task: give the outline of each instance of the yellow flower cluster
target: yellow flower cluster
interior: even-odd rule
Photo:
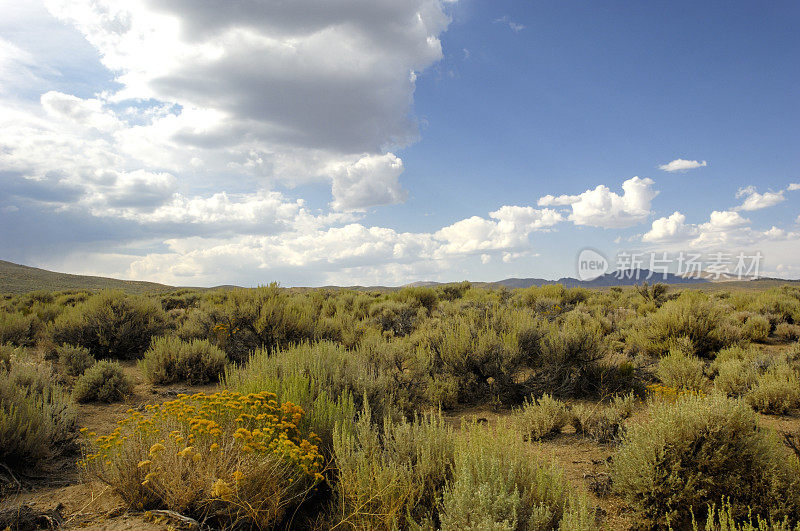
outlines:
[[[110,434],[97,437],[93,434],[87,434],[92,450],[80,463],[85,466],[96,460],[109,465],[124,452],[126,440],[150,441],[148,454],[136,465],[142,469],[150,469],[168,447],[182,459],[190,459],[196,462],[218,455],[221,447],[257,458],[259,454],[274,454],[318,481],[322,479],[323,458],[318,449],[319,439],[313,432],[305,439],[298,428],[305,413],[302,408],[289,402],[279,405],[276,394],[264,392],[244,395],[226,390],[211,394],[178,395],[178,399],[158,405],[146,406],[145,413],[128,409],[128,417],[118,422],[119,426]]]
[[[213,327],[213,331],[218,333],[224,336],[227,335],[231,336],[236,334],[240,329],[227,324],[221,323],[222,324],[217,324]]]
[[[704,397],[706,394],[701,391],[682,388],[677,388],[668,386],[661,384],[652,384],[647,386],[647,392],[650,399],[657,400],[668,401],[673,402],[682,397],[691,396]]]

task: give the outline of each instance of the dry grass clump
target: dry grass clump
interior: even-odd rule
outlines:
[[[571,408],[572,418],[572,423],[575,428],[576,432],[602,443],[615,441],[622,435],[624,422],[633,415],[636,399],[632,392],[626,395],[614,397],[606,407],[601,404],[593,406],[582,404],[576,405]]]
[[[791,348],[775,356],[766,355],[753,348],[734,347],[720,352],[711,366],[712,372],[716,374],[714,381],[715,390],[727,396],[736,397],[744,397],[753,408],[761,413],[774,414],[785,414],[800,406],[800,373],[798,373],[796,348]]]
[[[65,343],[86,347],[95,358],[130,359],[139,358],[148,347],[152,337],[163,333],[167,325],[167,316],[158,302],[143,296],[132,296],[116,291],[105,291],[61,313],[48,328],[48,335],[55,344]]]
[[[593,529],[594,516],[585,497],[572,491],[557,468],[543,466],[530,456],[520,432],[505,426],[493,428],[467,423],[456,433],[436,414],[418,417],[413,421],[395,421],[385,416],[381,427],[370,423],[370,411],[368,406],[354,426],[342,423],[337,426],[334,448],[339,481],[334,485],[334,510],[330,516],[330,526],[360,529],[466,529],[473,530],[496,529],[523,530],[556,529]]]
[[[133,391],[133,382],[124,372],[119,363],[106,360],[102,360],[86,370],[78,379],[73,389],[73,397],[78,402],[110,402],[121,401]]]
[[[668,354],[659,360],[656,373],[660,381],[666,386],[679,389],[685,389],[695,391],[702,391],[706,386],[708,381],[704,374],[705,365],[701,359],[691,353],[692,349],[690,343],[688,347],[672,347]]]
[[[8,344],[0,344],[0,369],[10,370],[12,358],[16,357],[17,355],[18,348],[16,348],[12,345]]]
[[[218,380],[224,370],[227,360],[225,353],[207,340],[198,340],[184,341],[174,336],[167,336],[154,339],[150,347],[145,353],[139,365],[147,379],[151,382],[157,384],[165,384],[179,382],[187,382],[193,384],[202,384]]]
[[[771,329],[771,324],[769,318],[756,314],[748,316],[742,327],[742,333],[744,337],[753,342],[765,342],[769,336]]]
[[[96,361],[87,348],[68,344],[64,344],[55,348],[55,353],[60,369],[70,376],[80,376],[86,370],[92,366]]]
[[[746,395],[746,399],[754,409],[760,412],[770,414],[786,414],[795,408],[800,407],[800,376],[796,370],[787,364],[779,364],[771,367],[758,377],[752,388]]]
[[[522,407],[515,412],[514,421],[520,432],[531,440],[536,440],[559,433],[566,425],[570,424],[572,417],[569,407],[565,404],[549,395],[545,394],[541,398],[526,400]]]
[[[636,509],[645,526],[682,528],[689,526],[693,515],[704,518],[710,505],[725,497],[729,500],[732,518],[745,518],[752,509],[752,514],[780,520],[785,516],[795,519],[800,515],[800,464],[796,458],[791,458],[775,434],[759,429],[757,415],[743,402],[717,395],[707,397],[686,395],[674,401],[656,401],[651,404],[651,419],[647,422],[629,426],[612,464],[612,477],[615,489]]]
[[[334,489],[335,508],[331,517],[331,525],[359,529],[399,529],[435,527],[438,520],[438,504],[447,481],[451,478],[454,449],[454,433],[438,413],[417,417],[412,421],[393,421],[390,416],[384,417],[382,427],[374,427],[370,421],[371,412],[368,404],[355,424],[338,423],[334,439],[334,451],[338,477]]]
[[[782,339],[786,341],[796,341],[800,340],[800,325],[796,324],[790,324],[784,322],[777,325],[775,329],[775,335]]]
[[[26,315],[20,312],[8,312],[0,311],[0,344],[10,343],[16,346],[33,346],[39,329],[40,323],[36,316],[32,314]]]
[[[756,383],[758,379],[758,371],[757,362],[751,357],[747,355],[742,356],[730,355],[731,356],[719,357],[712,366],[716,374],[714,381],[714,389],[726,396],[737,397],[745,395]]]
[[[24,473],[45,468],[62,456],[74,450],[72,443],[76,434],[75,413],[68,395],[56,382],[49,367],[20,360],[5,348],[0,351],[6,353],[0,357],[0,461],[20,473]]]
[[[528,454],[518,433],[503,427],[493,428],[473,425],[464,427],[456,440],[452,478],[445,488],[442,498],[440,513],[441,529],[448,531],[465,530],[542,530],[546,529],[583,530],[595,529],[594,515],[586,498],[570,489],[569,484],[557,468],[544,466]]]
[[[791,520],[788,516],[781,520],[768,519],[758,515],[748,514],[746,518],[741,518],[737,520],[734,516],[730,502],[723,498],[718,508],[716,504],[711,504],[708,509],[708,515],[705,523],[702,527],[705,531],[800,531],[800,523],[792,525]],[[702,528],[694,518],[692,524],[693,531],[697,531]]]
[[[111,486],[134,508],[168,509],[193,517],[214,527],[247,526],[270,528],[278,526],[292,509],[298,507],[314,487],[322,480],[322,457],[318,451],[314,434],[303,434],[298,428],[304,414],[303,409],[290,403],[279,404],[273,393],[257,393],[246,395],[225,391],[213,394],[180,395],[176,400],[148,408],[146,413],[132,412],[113,433],[99,437],[90,433],[87,453],[81,463],[88,477],[98,479]]]
[[[784,322],[792,323],[796,322],[800,322],[800,292],[794,289],[783,287],[770,289],[757,294],[754,299],[750,304],[750,309],[755,312],[765,316],[769,318],[770,322],[774,325]]]

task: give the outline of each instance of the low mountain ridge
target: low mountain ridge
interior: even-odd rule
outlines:
[[[95,291],[103,289],[118,289],[130,293],[141,293],[151,291],[167,291],[175,288],[162,284],[143,281],[132,281],[98,276],[80,275],[61,273],[0,260],[0,293],[20,294],[40,290],[58,291],[65,290],[86,290]]]
[[[173,290],[179,287],[152,282],[124,280],[106,277],[61,273],[0,260],[0,293],[19,294],[39,290],[82,290],[97,291],[103,289],[118,289],[129,293],[160,292]],[[471,282],[473,286],[492,288],[504,287],[510,289],[559,284],[568,288],[577,287],[594,288],[620,286],[632,286],[643,282],[679,285],[704,285],[709,286],[730,284],[743,285],[752,282],[764,282],[778,284],[798,281],[762,277],[757,280],[744,280],[736,283],[726,279],[717,281],[707,278],[687,278],[670,273],[665,277],[658,273],[652,273],[646,269],[628,271],[623,276],[617,272],[612,272],[590,280],[582,280],[571,277],[563,277],[557,280],[551,280],[540,278],[520,278],[514,277],[492,282]],[[448,284],[448,282],[420,281],[397,287],[383,286],[324,286],[330,289],[345,289],[390,291],[403,287],[433,287]],[[209,288],[191,288],[194,289],[232,289],[239,286],[226,285]]]

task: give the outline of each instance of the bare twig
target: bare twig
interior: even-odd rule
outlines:
[[[798,444],[798,439],[800,439],[800,435],[794,435],[788,432],[782,432],[784,438],[784,442],[800,459],[800,444]]]
[[[7,473],[11,480],[12,479],[16,484],[18,489],[19,489],[23,488],[20,482],[14,475],[10,468],[4,463],[0,463],[0,467],[2,467]]]
[[[173,511],[167,510],[150,510],[149,513],[156,516],[162,516],[173,519],[177,520],[187,525],[191,526],[195,528],[200,529],[201,527],[200,523],[196,520],[192,518],[185,516]]]

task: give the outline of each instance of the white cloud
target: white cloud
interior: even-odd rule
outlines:
[[[776,192],[766,192],[762,194],[757,192],[755,186],[748,186],[739,190],[736,195],[737,198],[745,198],[742,204],[735,208],[735,210],[752,211],[766,208],[774,206],[786,200],[783,190]]]
[[[540,198],[537,203],[540,206],[568,206],[579,201],[581,196],[575,195],[566,195],[554,196],[549,194]]]
[[[659,169],[669,172],[684,171],[707,166],[707,161],[688,160],[679,158],[665,164],[659,165]]]
[[[671,249],[676,250],[694,249],[707,251],[723,249],[729,253],[739,250],[752,249],[756,246],[763,247],[768,242],[790,242],[800,240],[800,233],[790,231],[774,226],[766,230],[755,230],[750,225],[751,221],[735,211],[712,211],[707,222],[699,224],[686,224],[686,217],[678,211],[667,217],[663,217],[653,222],[651,230],[641,236],[642,243],[657,244],[659,250]]]
[[[423,70],[443,57],[438,36],[450,22],[437,0],[415,0],[399,3],[392,0],[380,0],[366,4],[352,0],[326,6],[307,0],[286,3],[256,2],[241,4],[234,10],[223,4],[171,0],[155,3],[134,0],[130,2],[51,0],[47,6],[60,18],[74,24],[101,53],[103,63],[118,75],[125,87],[114,98],[154,98],[196,108],[213,108],[225,113],[228,120],[266,142],[335,150],[348,153],[373,152],[385,143],[405,143],[417,137],[416,126],[407,116],[414,87],[413,72]]]
[[[130,256],[127,268],[116,273],[127,278],[151,279],[172,284],[186,284],[188,279],[203,284],[233,282],[240,278],[252,278],[255,271],[267,278],[300,276],[306,284],[337,283],[347,285],[358,283],[387,284],[394,279],[405,282],[410,278],[449,278],[457,261],[472,255],[484,265],[498,257],[506,264],[532,253],[531,234],[548,230],[564,219],[557,211],[521,206],[503,206],[485,218],[474,216],[432,232],[399,232],[392,229],[350,222],[345,213],[336,219],[321,219],[310,214],[300,202],[290,203],[276,192],[258,197],[240,197],[216,196],[206,199],[187,200],[177,195],[172,204],[163,205],[151,213],[149,221],[153,223],[177,222],[205,224],[221,229],[230,224],[236,224],[236,231],[230,236],[202,235],[168,239],[166,252],[152,252],[144,256]],[[267,219],[274,220],[273,225],[246,234],[245,228]],[[120,256],[97,259],[109,260],[118,267]],[[329,223],[345,223],[339,227]]]
[[[709,222],[706,224],[708,228],[715,229],[726,229],[741,226],[750,223],[750,220],[742,217],[738,212],[730,211],[713,211],[710,215]]]
[[[680,212],[676,211],[668,217],[663,217],[653,221],[650,231],[643,235],[642,241],[647,242],[663,242],[680,240],[684,240],[696,232],[696,228],[690,226],[685,223],[687,217]]]
[[[787,188],[788,191],[795,191],[800,190],[800,183],[790,183]]]
[[[654,181],[648,178],[634,177],[623,182],[622,187],[623,191],[622,195],[612,192],[606,185],[598,185],[595,189],[586,191],[579,195],[545,196],[538,200],[538,206],[562,206],[571,205],[572,211],[568,219],[577,225],[583,225],[607,228],[623,228],[635,225],[647,219],[650,214],[651,201],[659,193],[652,188]]]
[[[442,243],[441,253],[454,255],[475,253],[479,251],[523,248],[529,246],[529,237],[532,232],[549,228],[564,220],[560,213],[551,209],[538,210],[531,207],[504,206],[490,214],[490,219],[474,216],[457,222],[434,233],[434,238]]]
[[[112,132],[122,126],[121,122],[115,117],[113,113],[103,108],[104,102],[98,99],[84,99],[54,91],[49,91],[41,96],[41,103],[44,110],[50,117],[61,120],[65,123],[84,128],[95,129],[101,132]]]
[[[69,207],[86,207],[104,217],[117,212],[129,219],[138,202],[148,214],[157,202],[156,195],[173,210],[209,197],[209,183],[216,194],[248,186],[250,195],[268,191],[277,183],[293,186],[310,183],[330,183],[334,209],[355,210],[400,202],[408,196],[400,184],[403,162],[388,150],[417,140],[417,124],[410,111],[417,74],[443,57],[439,37],[450,21],[438,0],[413,0],[409,2],[343,0],[327,7],[300,1],[286,4],[251,3],[232,10],[222,4],[199,4],[182,0],[114,2],[109,0],[45,0],[51,13],[75,27],[96,49],[95,56],[114,73],[119,86],[86,99],[52,87],[58,72],[50,71],[48,80],[39,75],[60,43],[76,46],[65,25],[49,17],[40,6],[2,9],[10,19],[4,28],[17,42],[0,42],[0,87],[42,87],[39,105],[0,100],[0,168],[39,182],[53,182],[72,190]],[[13,30],[13,19],[33,29],[29,34]],[[60,39],[48,46],[37,44],[50,33]]]
[[[362,210],[374,206],[399,203],[406,199],[407,194],[401,187],[399,183],[399,177],[403,170],[402,160],[391,153],[383,155],[367,155],[352,164],[347,165],[333,172],[333,181],[332,190],[334,201],[332,206],[338,210]]]

